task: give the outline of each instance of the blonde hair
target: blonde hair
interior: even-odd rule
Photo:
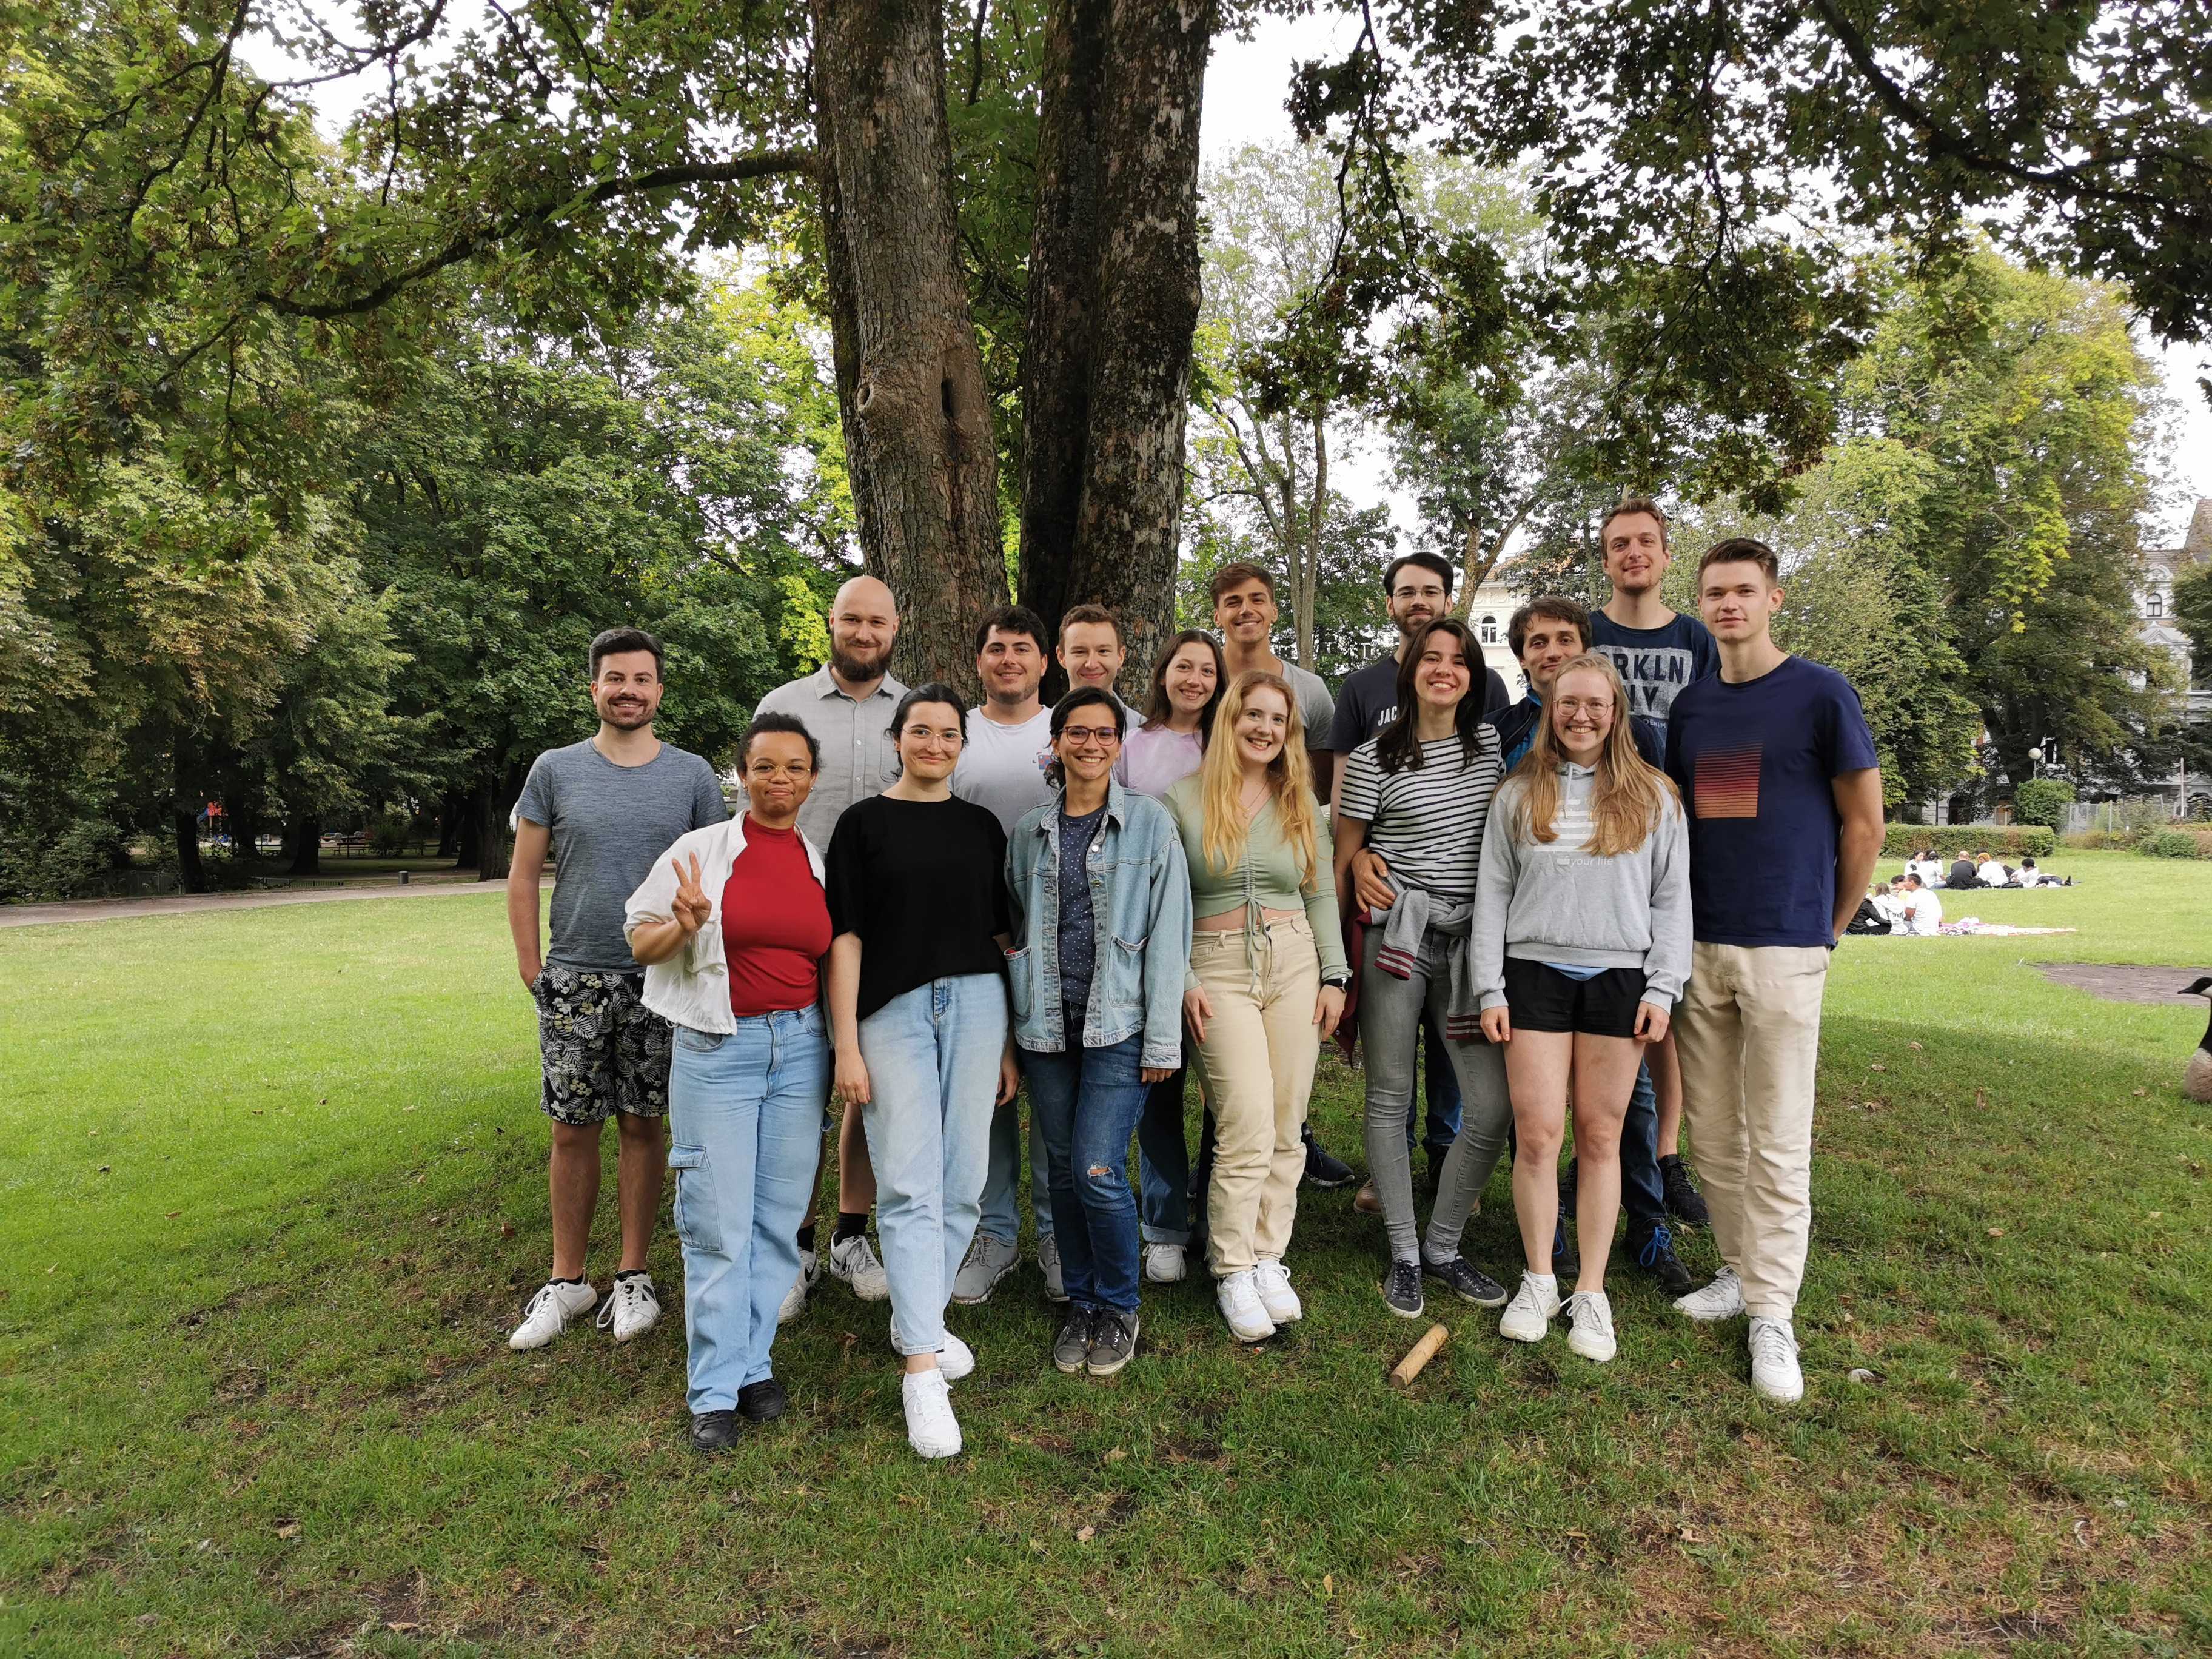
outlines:
[[[1297,701],[1285,678],[1269,672],[1255,669],[1238,675],[1220,698],[1212,730],[1222,740],[1207,744],[1201,766],[1200,792],[1203,818],[1202,848],[1209,865],[1224,872],[1241,863],[1248,848],[1249,823],[1242,808],[1243,770],[1233,738],[1236,725],[1255,690],[1272,690],[1283,700],[1288,716],[1284,746],[1267,769],[1266,775],[1285,839],[1300,861],[1302,889],[1310,892],[1318,889],[1315,802],[1303,723]]]
[[[1551,701],[1540,709],[1537,730],[1530,748],[1513,775],[1522,784],[1515,828],[1520,836],[1540,845],[1553,842],[1559,793],[1559,769],[1565,758],[1554,731],[1553,705],[1567,675],[1583,671],[1601,675],[1610,687],[1614,717],[1594,768],[1590,836],[1585,849],[1597,856],[1610,856],[1638,850],[1679,793],[1671,779],[1645,762],[1635,745],[1626,689],[1613,664],[1602,654],[1584,653],[1564,664],[1554,680]]]

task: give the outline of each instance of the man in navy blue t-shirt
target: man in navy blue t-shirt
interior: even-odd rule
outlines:
[[[1839,673],[1778,648],[1769,629],[1783,599],[1777,556],[1764,544],[1738,538],[1716,544],[1699,563],[1699,606],[1720,649],[1721,672],[1677,691],[1668,717],[1668,765],[1689,815],[1693,966],[1675,1021],[1688,1117],[1699,1153],[1722,1270],[1711,1285],[1674,1304],[1691,1317],[1712,1321],[1748,1313],[1753,1386],[1767,1398],[1795,1401],[1804,1389],[1792,1322],[1809,1241],[1812,1123],[1820,1007],[1830,955],[1864,893],[1883,839],[1882,792],[1875,747],[1855,691]]]
[[[1621,676],[1632,713],[1664,728],[1674,698],[1686,685],[1719,672],[1718,649],[1703,622],[1669,609],[1662,596],[1662,581],[1671,562],[1666,514],[1655,501],[1634,495],[1625,498],[1600,521],[1600,553],[1612,592],[1606,605],[1591,615],[1589,648],[1610,659]],[[1683,1091],[1672,1033],[1652,1048],[1635,1085],[1632,1115],[1650,1096],[1656,1119],[1656,1152],[1667,1211],[1686,1225],[1709,1225],[1708,1208],[1680,1151]]]

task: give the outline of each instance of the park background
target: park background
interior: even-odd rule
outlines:
[[[2203,1007],[2172,997],[2204,962],[2212,559],[2206,39],[2189,9],[1632,4],[1483,8],[994,3],[326,6],[82,0],[0,13],[0,900],[31,901],[445,876],[425,896],[0,929],[0,1651],[50,1654],[1196,1652],[2197,1652],[2210,1643],[2207,1115],[2177,1090]],[[780,1346],[799,1410],[709,1472],[682,1449],[681,1343],[499,1347],[546,1251],[532,1037],[497,901],[507,811],[531,757],[588,730],[583,647],[600,627],[640,622],[671,641],[665,737],[724,761],[759,693],[819,662],[828,592],[859,563],[890,578],[909,618],[898,672],[968,680],[967,623],[988,599],[1114,601],[1132,625],[1130,686],[1223,559],[1255,558],[1283,581],[1282,654],[1334,678],[1388,646],[1378,575],[1394,550],[1444,551],[1477,625],[1534,590],[1594,591],[1596,517],[1626,489],[1656,489],[1676,514],[1677,579],[1717,535],[1764,534],[1790,565],[1783,636],[1860,686],[1906,840],[2037,849],[2077,888],[1973,896],[1984,920],[2077,930],[2034,939],[1850,940],[1838,957],[1824,1050],[1805,1410],[1759,1404],[1727,1347],[1625,1285],[1622,1359],[1595,1377],[1465,1325],[1409,1398],[1381,1383],[1404,1334],[1373,1297],[1373,1224],[1317,1196],[1300,1218],[1308,1325],[1261,1354],[1223,1343],[1202,1297],[1158,1298],[1144,1367],[1074,1395],[1033,1363],[1048,1333],[1032,1276],[975,1316],[971,1456],[941,1472],[906,1458],[875,1318],[832,1292]],[[2170,966],[2165,1003],[2102,1001],[2043,975],[2039,961]],[[1324,1139],[1356,1144],[1357,1077],[1330,1066],[1315,1100]],[[1502,1184],[1470,1234],[1481,1261],[1512,1249]]]

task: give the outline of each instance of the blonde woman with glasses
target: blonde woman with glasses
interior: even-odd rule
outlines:
[[[1284,1264],[1305,1159],[1301,1133],[1320,1045],[1340,1019],[1349,978],[1342,952],[1328,823],[1313,792],[1305,731],[1291,686],[1273,672],[1246,671],[1223,694],[1201,769],[1170,787],[1165,799],[1181,838],[1191,882],[1194,938],[1183,1001],[1186,1023],[1204,1068],[1217,1121],[1216,1148],[1208,1194],[1209,1253],[1220,1308],[1233,1335],[1259,1342],[1304,1313]]]

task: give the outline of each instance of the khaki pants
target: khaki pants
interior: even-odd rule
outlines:
[[[1303,920],[1270,923],[1256,951],[1241,931],[1194,934],[1191,965],[1213,1010],[1199,1051],[1216,1121],[1215,1152],[1208,1196],[1209,1256],[1213,1273],[1223,1277],[1284,1255],[1291,1235],[1306,1155],[1300,1138],[1320,1048],[1313,1017],[1319,988],[1319,963],[1310,928]]]
[[[1696,943],[1692,975],[1674,1021],[1687,1120],[1718,1255],[1740,1276],[1748,1313],[1786,1321],[1793,1317],[1810,1237],[1812,1128],[1821,1002],[1831,953],[1825,947],[1746,947]]]

